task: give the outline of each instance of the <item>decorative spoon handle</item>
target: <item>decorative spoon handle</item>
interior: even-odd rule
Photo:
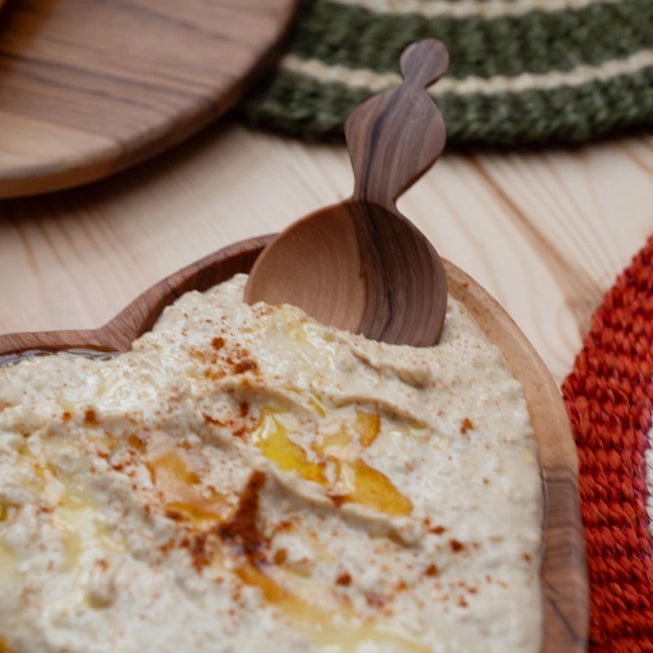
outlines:
[[[443,43],[433,38],[414,43],[405,49],[400,60],[403,82],[398,88],[391,89],[369,99],[354,110],[345,123],[345,135],[355,177],[355,186],[353,198],[373,202],[394,210],[395,200],[408,188],[433,164],[444,148],[446,138],[445,125],[440,111],[426,92],[426,87],[441,77],[448,67],[448,53]]]

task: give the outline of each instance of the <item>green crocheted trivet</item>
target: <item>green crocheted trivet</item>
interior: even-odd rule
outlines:
[[[451,64],[447,75],[430,90],[445,116],[449,144],[478,143],[511,145],[551,142],[581,142],[619,130],[653,125],[653,0],[303,0],[286,53],[273,73],[240,107],[249,121],[301,137],[317,137],[341,133],[344,120],[355,106],[369,96],[399,82],[398,60],[401,52],[410,42],[427,37],[438,37],[449,48]]]

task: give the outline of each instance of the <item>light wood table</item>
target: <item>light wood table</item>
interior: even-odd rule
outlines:
[[[190,141],[152,161],[93,185],[42,197],[0,201],[0,332],[97,327],[109,319],[147,287],[183,266],[227,244],[246,237],[276,231],[306,212],[349,196],[353,184],[345,146],[308,144],[249,129],[229,120],[206,129]],[[653,136],[641,135],[610,140],[581,148],[512,153],[480,152],[461,154],[449,152],[400,200],[399,207],[435,244],[440,253],[472,275],[503,304],[540,353],[559,385],[571,368],[592,313],[618,274],[653,231]]]

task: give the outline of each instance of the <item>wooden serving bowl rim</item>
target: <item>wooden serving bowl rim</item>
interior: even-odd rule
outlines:
[[[444,260],[450,293],[465,305],[490,340],[500,348],[514,375],[523,385],[536,439],[545,500],[541,576],[545,626],[542,650],[548,653],[579,652],[586,650],[589,618],[589,595],[585,551],[578,490],[578,466],[575,445],[561,395],[549,371],[529,341],[497,301],[469,276],[450,262]],[[132,341],[151,328],[165,307],[188,290],[204,291],[240,272],[247,272],[262,249],[274,235],[266,235],[241,241],[221,249],[180,270],[148,289],[105,325],[97,329],[15,333],[0,336],[0,364],[10,364],[22,357],[39,353],[75,349],[113,352],[130,350]]]

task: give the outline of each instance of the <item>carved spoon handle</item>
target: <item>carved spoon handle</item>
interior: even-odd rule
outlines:
[[[409,46],[402,53],[400,63],[403,79],[402,84],[369,99],[354,110],[345,123],[345,135],[355,177],[354,198],[373,202],[394,210],[395,200],[433,164],[444,148],[446,137],[444,121],[439,110],[427,93],[425,88],[444,75],[448,66],[448,53],[443,43],[434,39],[425,39]]]

